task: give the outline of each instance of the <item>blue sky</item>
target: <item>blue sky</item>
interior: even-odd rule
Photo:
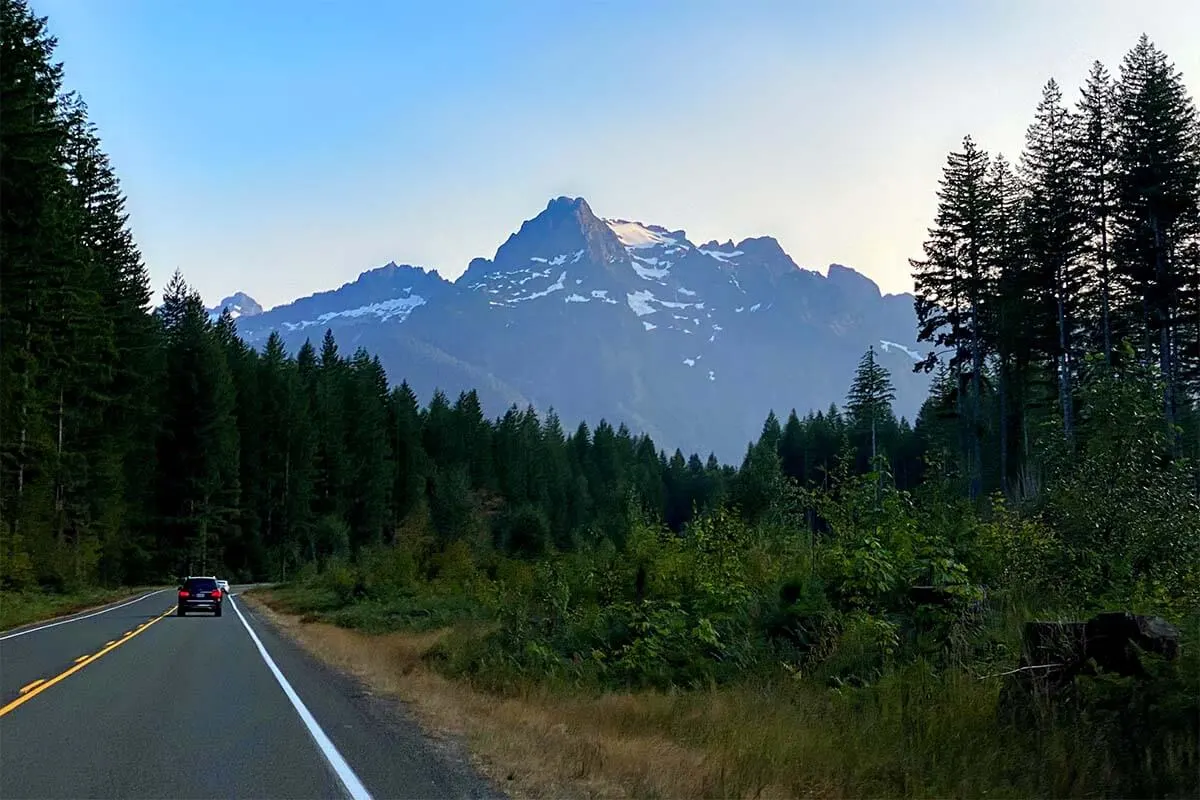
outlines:
[[[403,0],[31,0],[57,37],[68,86],[82,91],[129,196],[130,219],[158,291],[178,266],[210,303],[241,289],[268,306],[338,285],[387,260],[433,267],[453,279],[473,256],[485,256],[557,194],[584,195],[598,214],[685,228],[694,241],[774,234],[799,264],[817,269],[835,261],[856,267],[891,292],[911,289],[906,258],[919,254],[944,156],[967,133],[1014,158],[1045,79],[1056,76],[1072,100],[1092,60],[1099,58],[1113,70],[1143,30],[1173,58],[1193,90],[1200,85],[1200,2],[1189,0],[1024,0],[903,2],[886,0],[668,0],[419,2]]]

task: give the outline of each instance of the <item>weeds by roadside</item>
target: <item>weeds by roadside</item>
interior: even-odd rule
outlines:
[[[93,588],[63,593],[53,593],[34,591],[0,591],[0,632],[20,626],[90,609],[149,591],[155,587],[126,587],[109,589]]]
[[[963,668],[935,670],[924,660],[893,668],[870,685],[832,689],[810,677],[795,677],[780,669],[773,679],[758,678],[695,690],[614,691],[509,675],[503,682],[446,673],[448,666],[473,657],[497,626],[467,620],[445,628],[372,634],[294,614],[278,612],[295,605],[294,590],[255,593],[251,599],[278,610],[272,615],[307,648],[331,664],[356,674],[377,690],[404,699],[431,729],[463,736],[489,775],[521,797],[951,797],[1110,796],[1120,774],[1102,740],[1112,731],[1094,718],[1086,728],[1063,724],[1040,732],[998,726],[996,711],[999,681]],[[1167,749],[1175,763],[1158,766],[1168,777],[1154,796],[1189,796],[1195,761],[1184,739]]]

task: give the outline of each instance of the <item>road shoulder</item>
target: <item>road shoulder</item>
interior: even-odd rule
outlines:
[[[471,755],[459,737],[428,729],[415,718],[406,704],[390,693],[379,691],[360,677],[320,656],[294,635],[294,625],[252,596],[240,595],[236,599],[269,653],[324,730],[366,786],[378,797],[397,797],[400,790],[410,797],[441,797],[497,798],[505,796]]]

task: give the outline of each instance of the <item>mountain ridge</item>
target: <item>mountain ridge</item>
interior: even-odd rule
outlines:
[[[464,273],[451,282],[434,269],[390,262],[336,288],[237,319],[239,332],[258,348],[277,330],[290,350],[332,329],[342,349],[364,347],[379,355],[393,382],[405,380],[426,398],[437,388],[451,395],[475,387],[488,413],[497,416],[513,403],[530,403],[543,412],[553,406],[565,422],[603,418],[636,426],[664,447],[716,452],[726,460],[736,460],[768,410],[805,412],[842,404],[859,357],[872,345],[897,383],[897,413],[913,418],[928,389],[928,376],[914,375],[916,323],[911,294],[884,294],[871,278],[841,264],[830,264],[825,274],[799,266],[771,235],[695,245],[682,229],[595,214],[585,198],[560,196],[506,238],[490,258],[473,258]]]

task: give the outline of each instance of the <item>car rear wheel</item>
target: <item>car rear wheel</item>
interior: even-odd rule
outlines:
[[[215,611],[215,616],[220,617],[222,614],[222,607],[218,606]]]
[[[181,617],[186,616],[186,612],[183,607],[179,607],[177,610],[177,615]]]

